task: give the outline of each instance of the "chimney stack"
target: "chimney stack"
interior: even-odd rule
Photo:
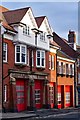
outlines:
[[[73,48],[76,50],[76,35],[74,31],[69,30],[68,39],[68,44]]]

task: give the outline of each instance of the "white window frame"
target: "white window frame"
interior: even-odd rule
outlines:
[[[36,67],[40,67],[45,68],[45,51],[41,50],[38,50],[37,49],[36,54]],[[37,58],[37,52],[39,51],[40,53],[40,65],[37,65],[37,60],[38,56]],[[42,51],[44,54],[44,66],[42,66]]]
[[[51,55],[49,55],[49,69],[51,69]]]
[[[74,64],[72,64],[72,74],[74,77]]]
[[[49,69],[50,69],[54,70],[54,55],[49,55]]]
[[[66,74],[69,75],[69,64],[67,62],[66,67]]]
[[[78,84],[80,84],[80,73],[78,73]]]
[[[6,57],[4,61],[3,59],[3,62],[7,62],[7,51],[8,47],[7,49],[7,43],[4,42],[3,45],[3,53],[5,50],[6,53]],[[4,43],[5,45],[6,48],[4,50]]]
[[[7,96],[8,98],[7,94],[7,90],[8,88],[7,87],[9,86],[5,85],[4,86],[4,102],[7,102]]]
[[[19,45],[15,45],[15,63],[17,64],[26,64],[26,50],[27,50],[26,45],[18,44]],[[17,57],[16,52],[17,54],[16,47],[19,46],[20,46],[20,62],[17,62],[16,59]],[[22,63],[21,57],[22,59],[21,54],[22,56],[22,50],[21,52],[22,47],[25,47],[25,63],[23,61]]]
[[[31,26],[27,25],[23,27],[23,35],[27,35],[30,36],[30,27]]]
[[[46,39],[46,33],[45,32],[41,32],[40,35],[40,40],[45,41]]]
[[[32,66],[34,66],[34,53],[32,49]]]
[[[54,56],[52,54],[51,59],[51,67],[53,71],[54,69]]]

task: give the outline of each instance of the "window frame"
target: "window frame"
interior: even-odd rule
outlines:
[[[70,92],[66,92],[65,95],[65,100],[66,104],[69,104],[70,102]]]
[[[78,84],[80,84],[80,73],[78,73]]]
[[[31,36],[30,35],[30,26],[29,25],[25,25],[23,28],[23,35]]]
[[[37,50],[36,53],[36,67],[40,67],[45,68],[45,51],[43,50]],[[44,54],[44,66],[42,66],[42,61],[43,57],[42,56],[42,51]],[[37,58],[41,59],[40,60],[40,65],[37,65],[37,60],[38,62]],[[37,52],[40,52],[40,57],[37,56]]]
[[[50,70],[54,70],[55,66],[53,65],[55,65],[54,60],[55,59],[54,55],[49,55],[49,68]]]
[[[32,54],[31,52],[32,58],[32,68],[34,65],[34,51],[32,49]]]
[[[5,84],[4,87],[4,102],[7,102],[8,100],[8,85]],[[5,88],[6,88],[6,89],[5,90]]]
[[[3,53],[5,51],[6,52],[6,56],[5,61],[3,58],[3,62],[7,62],[8,58],[7,54],[8,56],[8,46],[6,42],[4,42],[3,45]],[[4,43],[6,46],[6,50],[4,50]]]
[[[46,38],[46,32],[41,32],[40,35],[40,40],[45,42]]]
[[[19,45],[15,45],[15,63],[18,64],[26,64],[27,59],[26,61],[26,59],[27,55],[26,57],[27,51],[27,46],[26,45],[18,44]],[[19,51],[20,57],[20,62],[17,62],[17,46],[21,47],[20,48],[20,53]],[[25,56],[25,62],[22,62],[22,56],[23,52],[22,51],[22,47],[25,47],[25,54],[24,52]]]

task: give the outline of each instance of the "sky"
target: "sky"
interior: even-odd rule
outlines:
[[[23,0],[23,2],[19,1],[20,2],[13,2],[13,0],[12,1],[12,2],[7,1],[6,3],[6,0],[3,0],[3,2],[1,2],[1,5],[10,9],[16,9],[20,8],[27,7],[27,6],[32,8],[34,16],[47,16],[48,18],[49,23],[53,30],[55,32],[60,36],[63,38],[68,39],[68,34],[69,30],[72,30],[76,32],[77,44],[78,42],[78,33],[77,35],[78,31],[78,2],[77,2],[74,0],[73,1],[72,3],[72,0],[69,0],[69,2],[62,2],[64,1],[58,2],[59,1],[57,0],[57,2],[43,2],[45,1],[41,2],[33,2],[30,0],[30,2],[25,1]]]

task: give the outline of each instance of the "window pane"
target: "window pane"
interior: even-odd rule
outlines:
[[[22,54],[22,62],[26,63],[25,62],[25,54]]]
[[[17,97],[24,97],[24,92],[17,92]]]
[[[7,44],[5,43],[3,43],[3,50],[6,51],[7,49]]]
[[[6,60],[6,51],[3,51],[3,60]]]
[[[37,65],[40,65],[40,58],[37,58]]]
[[[16,62],[20,62],[20,53],[16,53]]]
[[[42,58],[44,58],[44,52],[42,52]]]
[[[23,104],[24,102],[24,98],[18,98],[17,100],[17,104]]]
[[[44,66],[44,58],[42,58],[42,66]]]
[[[17,46],[16,48],[16,52],[20,52],[20,46]]]
[[[40,51],[37,51],[37,57],[40,57]]]
[[[23,53],[25,53],[25,47],[22,46],[21,51]]]
[[[24,86],[17,85],[16,87],[16,91],[24,91]]]
[[[7,62],[7,44],[5,43],[3,43],[3,60]]]

